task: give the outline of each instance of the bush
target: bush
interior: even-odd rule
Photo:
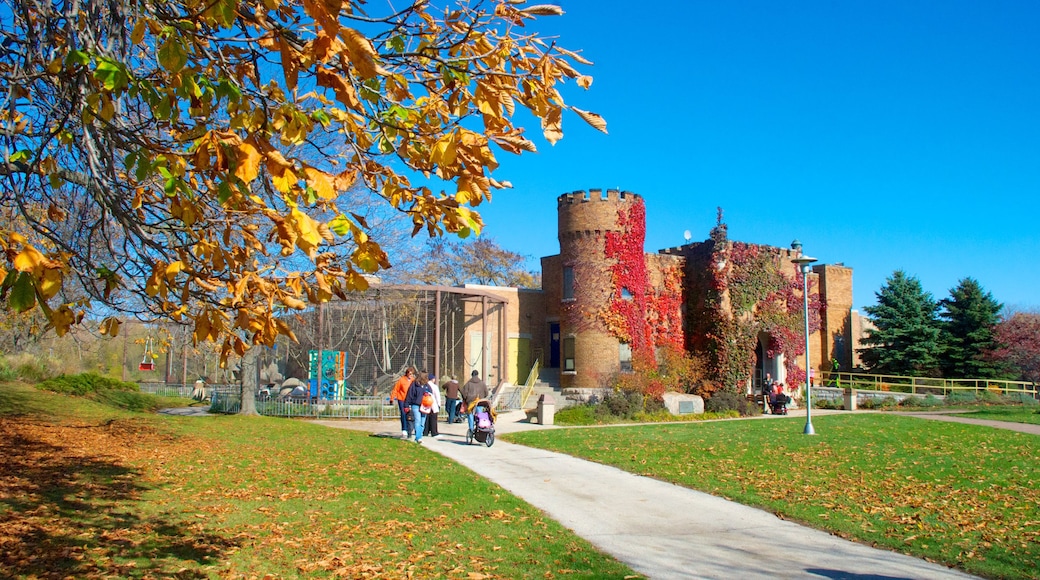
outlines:
[[[628,419],[634,418],[635,413],[643,410],[643,396],[637,392],[617,390],[605,395],[599,407],[598,412],[613,417]]]
[[[922,400],[922,407],[932,407],[941,406],[945,404],[945,402],[933,394],[929,394]]]
[[[1004,404],[1006,401],[1005,397],[998,392],[987,390],[981,391],[980,398],[981,402],[987,404]]]
[[[55,393],[82,396],[103,391],[112,391],[135,392],[139,391],[137,385],[90,373],[83,373],[75,375],[61,375],[57,377],[44,380],[37,384],[38,389],[50,391]]]
[[[586,404],[567,407],[555,412],[554,419],[555,423],[562,425],[573,425],[577,426],[588,425],[593,425],[597,423],[596,416],[596,405]]]
[[[897,406],[898,402],[894,397],[889,396],[882,398],[868,397],[864,399],[859,403],[858,407],[865,409],[888,409]]]
[[[818,399],[813,399],[813,408],[833,410],[844,409],[844,404],[843,400],[835,398],[822,398]]]
[[[728,411],[735,411],[741,416],[753,416],[761,414],[761,409],[743,395],[732,391],[716,391],[705,402],[705,411],[713,413],[724,413]]]
[[[5,359],[0,359],[0,381],[9,382],[16,380],[18,377],[16,370],[11,367]]]
[[[904,407],[924,407],[924,398],[916,396],[911,396],[902,400],[899,404],[899,406]]]
[[[951,405],[955,405],[974,404],[978,402],[978,397],[975,391],[952,391],[946,398],[947,403]]]

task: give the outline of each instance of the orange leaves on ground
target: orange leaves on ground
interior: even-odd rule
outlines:
[[[153,515],[123,511],[160,481],[174,481],[176,474],[161,475],[158,469],[175,455],[192,453],[204,443],[159,432],[139,419],[111,419],[102,423],[40,421],[26,416],[6,416],[0,423],[0,441],[18,442],[17,449],[0,455],[0,570],[14,577],[55,578],[127,577],[143,571],[131,570],[127,560],[139,559],[148,563],[154,577],[176,577],[185,566],[197,566],[198,561],[217,557],[231,542],[205,533],[202,525],[179,522],[165,514]]]

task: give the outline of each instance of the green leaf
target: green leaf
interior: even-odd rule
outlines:
[[[330,221],[328,225],[331,230],[338,235],[345,236],[349,234],[350,230],[350,221],[346,217],[341,215]]]
[[[9,158],[9,163],[17,163],[23,161],[29,161],[31,158],[31,152],[27,150],[19,150],[12,154]]]
[[[319,123],[324,127],[328,127],[331,122],[331,120],[327,113],[323,110],[317,110],[311,113],[311,118]]]
[[[218,186],[218,203],[225,204],[229,200],[230,200],[233,194],[233,191],[230,186],[226,181],[222,181]]]
[[[116,92],[124,89],[128,86],[129,77],[124,67],[120,63],[107,59],[102,59],[98,64],[93,76],[100,82],[105,89],[111,92]]]
[[[158,57],[160,65],[171,73],[176,73],[183,69],[187,62],[187,54],[178,35],[169,35],[159,48]]]
[[[65,60],[66,66],[70,67],[74,65],[84,66],[90,63],[90,54],[81,50],[73,50],[68,53]]]
[[[9,304],[11,308],[18,312],[24,312],[32,308],[36,305],[36,295],[32,277],[28,272],[23,272],[19,274],[9,298]]]

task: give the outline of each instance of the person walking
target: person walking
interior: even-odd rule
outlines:
[[[428,384],[432,395],[433,403],[429,412],[426,417],[425,421],[424,436],[430,436],[436,439],[440,439],[438,424],[438,414],[441,407],[441,396],[440,389],[436,382],[436,377],[430,373]]]
[[[392,404],[396,403],[399,409],[401,425],[401,432],[402,438],[409,438],[411,431],[409,419],[410,409],[406,406],[405,402],[409,389],[415,378],[415,368],[408,367],[392,388],[390,398]]]
[[[462,388],[463,405],[467,414],[467,421],[470,432],[474,430],[473,407],[477,401],[488,397],[488,390],[486,384],[480,378],[477,370],[473,370],[470,379]]]
[[[460,387],[458,381],[452,378],[447,382],[445,386],[446,404],[449,424],[454,424],[459,414],[459,393]]]
[[[432,390],[429,385],[429,379],[425,373],[419,373],[415,380],[412,384],[405,399],[405,405],[410,409],[411,413],[415,439],[415,443],[421,443],[427,415],[432,408],[433,398]]]

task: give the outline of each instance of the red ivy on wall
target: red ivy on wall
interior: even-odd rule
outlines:
[[[724,388],[734,389],[752,374],[758,335],[763,331],[769,334],[770,340],[766,347],[768,356],[784,355],[788,384],[797,384],[805,381],[805,370],[797,365],[805,350],[803,318],[802,274],[797,271],[793,277],[782,273],[780,253],[761,246],[737,242],[728,242],[720,214],[720,224],[712,233],[712,239],[716,242],[711,260],[712,266],[710,310],[714,329],[710,337],[715,371],[723,382]],[[809,332],[819,331],[821,306],[819,295],[809,283]]]
[[[655,346],[671,345],[681,348],[684,343],[681,305],[683,301],[682,272],[677,266],[666,267],[662,272],[663,283],[661,288],[653,288],[644,250],[645,233],[645,204],[641,198],[636,199],[618,210],[619,232],[608,232],[605,237],[604,255],[613,261],[610,270],[612,286],[610,300],[600,317],[609,332],[622,341],[631,345],[634,355],[644,356],[648,353],[652,354]]]

